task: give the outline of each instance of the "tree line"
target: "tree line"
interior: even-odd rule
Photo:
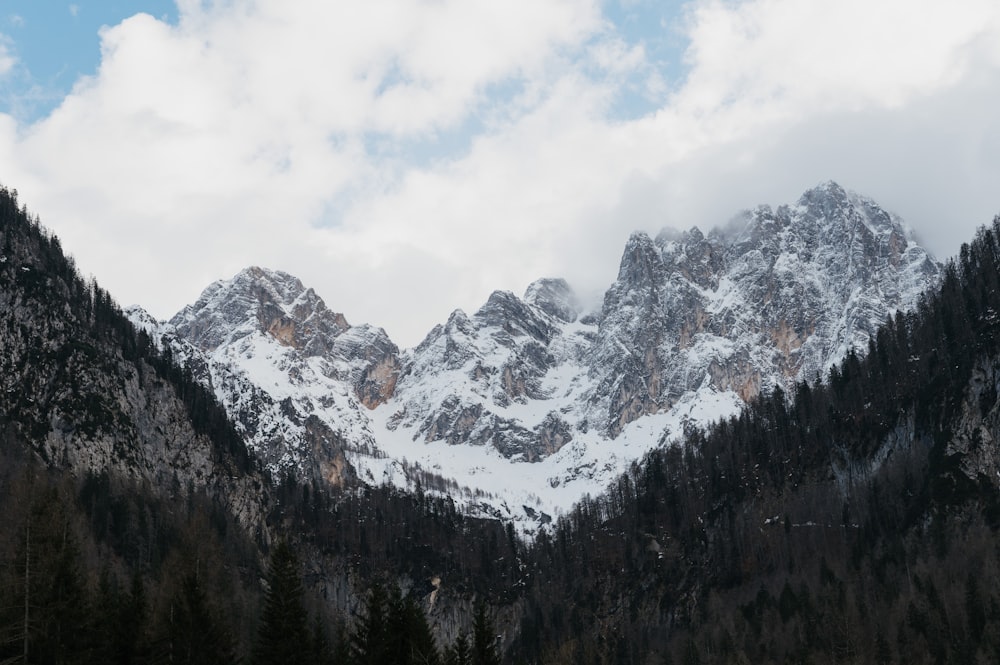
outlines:
[[[447,499],[383,488],[353,487],[340,491],[289,476],[278,480],[266,506],[268,529],[281,543],[272,549],[244,532],[219,499],[193,487],[144,488],[101,473],[74,479],[36,465],[25,451],[52,426],[35,401],[57,398],[44,392],[5,395],[0,427],[0,506],[9,526],[0,537],[0,662],[189,661],[211,654],[212,662],[264,662],[282,633],[296,634],[295,647],[314,662],[492,662],[485,657],[528,663],[766,662],[965,663],[1000,661],[1000,496],[995,479],[976,473],[975,456],[989,459],[1000,431],[996,410],[1000,344],[1000,220],[993,221],[946,266],[941,286],[925,294],[915,311],[895,313],[873,336],[866,353],[851,353],[825,376],[762,396],[734,418],[686,434],[684,444],[654,450],[599,496],[585,499],[532,543],[521,542],[508,525],[462,516]],[[0,263],[0,294],[7,309],[36,308],[54,331],[67,311],[75,331],[68,348],[49,349],[12,317],[2,323],[9,341],[25,364],[0,367],[0,376],[23,376],[32,364],[57,368],[73,358],[99,369],[113,356],[135,358],[171,384],[235,475],[256,467],[213,397],[127,321],[107,293],[79,277],[56,240],[5,190],[0,192],[2,255],[29,257],[29,271]],[[463,632],[442,646],[428,629],[418,582],[439,574],[456,593],[482,601]],[[345,569],[362,601],[357,612],[318,593],[315,581],[294,570]],[[82,391],[71,411],[82,427],[104,428],[117,417],[113,405]],[[516,623],[503,631],[488,626],[492,608],[508,608]],[[71,387],[75,377],[65,371],[58,381]],[[476,633],[479,611],[488,627]],[[503,645],[488,636],[507,632]]]
[[[1000,538],[1000,498],[995,467],[977,467],[979,459],[992,459],[1000,427],[996,409],[1000,367],[1000,217],[947,264],[940,287],[925,294],[915,311],[895,313],[874,335],[865,354],[851,353],[825,376],[759,397],[738,415],[705,430],[690,430],[682,445],[655,449],[600,496],[584,500],[533,543],[527,556],[536,580],[527,591],[516,651],[540,662],[641,663],[653,657],[670,662],[776,662],[943,663],[994,662],[1000,659]]]
[[[204,521],[206,496],[189,498],[195,503],[174,516],[152,496],[142,512],[160,522],[170,546],[162,559],[133,552],[131,565],[103,551],[115,543],[93,541],[91,520],[100,515],[80,505],[94,498],[93,478],[70,497],[72,484],[39,468],[27,473],[5,472],[0,480],[0,506],[5,507],[9,526],[0,545],[0,663],[216,663],[355,665],[500,665],[499,644],[492,614],[483,601],[476,605],[470,632],[461,632],[452,644],[438,645],[417,592],[404,593],[397,584],[373,582],[358,617],[349,618],[333,613],[311,599],[294,545],[282,538],[271,550],[267,570],[257,570],[252,549],[239,550],[225,526]],[[135,497],[143,494],[136,489],[122,496]]]

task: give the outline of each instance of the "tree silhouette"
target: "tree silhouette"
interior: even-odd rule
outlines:
[[[500,665],[500,659],[497,648],[497,638],[495,624],[487,609],[485,603],[479,602],[475,606],[473,622],[473,638],[471,660],[472,665]]]
[[[167,609],[166,634],[161,642],[161,660],[186,665],[204,665],[237,663],[232,637],[210,605],[207,595],[196,574],[190,573],[183,578],[181,587],[171,600]]]
[[[303,592],[298,560],[287,541],[281,540],[272,555],[267,578],[264,612],[259,628],[253,659],[255,665],[304,664],[310,662],[309,646],[310,642],[307,615],[303,605]]]

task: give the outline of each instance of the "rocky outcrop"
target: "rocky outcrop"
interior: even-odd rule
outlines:
[[[269,490],[215,404],[172,364],[172,357],[149,346],[149,338],[137,333],[108,295],[93,282],[85,282],[62,253],[60,244],[20,213],[1,210],[0,219],[0,350],[0,426],[8,440],[25,444],[45,464],[77,475],[102,474],[128,482],[162,488],[198,488],[228,508],[252,534],[263,535]],[[0,207],[10,202],[6,190],[0,193]]]
[[[946,448],[946,455],[959,457],[961,470],[970,481],[977,482],[984,481],[1000,488],[1000,446],[996,445],[1000,438],[1000,359],[995,358],[988,361],[982,361],[973,369],[972,376],[960,405],[954,430]]]
[[[574,366],[582,357],[589,342],[587,326],[576,323],[580,307],[565,280],[539,280],[528,287],[524,300],[509,292],[496,291],[471,318],[460,311],[454,312],[445,325],[436,327],[409,355],[399,383],[397,397],[386,406],[394,410],[392,428],[403,428],[425,442],[444,440],[451,444],[491,445],[507,457],[532,461],[548,456],[573,439],[569,426],[546,417],[548,410],[526,417],[517,415],[526,405],[550,402],[558,386],[550,380],[556,367]],[[568,371],[579,374],[581,370],[577,367]]]
[[[553,318],[566,323],[572,323],[578,318],[582,310],[581,304],[567,282],[560,278],[544,278],[534,281],[527,289],[524,296],[525,303],[536,307]]]
[[[306,289],[298,279],[282,272],[253,267],[208,287],[194,304],[184,308],[167,323],[157,323],[137,309],[129,312],[135,322],[166,346],[214,391],[251,447],[276,478],[289,471],[339,486],[357,479],[351,457],[377,455],[367,411],[385,402],[394,392],[400,369],[399,351],[382,329],[369,325],[351,326],[342,314],[331,311],[312,289]]]
[[[409,468],[472,484],[470,498],[488,494],[480,485],[494,473],[493,498],[470,500],[505,515],[513,505],[538,501],[538,485],[558,489],[560,502],[574,498],[570,486],[594,493],[646,451],[694,425],[732,414],[743,402],[779,385],[790,392],[795,382],[815,379],[851,350],[867,351],[869,338],[890,313],[913,306],[922,291],[936,282],[940,268],[895,217],[870,200],[828,182],[804,194],[794,205],[757,207],[706,233],[698,229],[633,234],[626,243],[617,276],[598,307],[586,311],[564,279],[542,279],[532,283],[521,297],[506,291],[495,291],[473,315],[457,310],[414,348],[401,354],[380,328],[351,325],[291,275],[254,267],[211,287],[154,334],[217,393],[261,459],[275,472],[291,470],[337,484],[356,480],[410,484]],[[544,472],[514,498],[507,475],[529,477],[509,464],[544,463]],[[470,446],[481,452],[447,450],[453,446]]]
[[[848,192],[832,182],[805,193],[795,206],[760,207],[742,214],[725,228],[703,235],[697,228],[684,233],[665,231],[653,239],[641,232],[628,240],[618,278],[606,294],[590,372],[599,380],[590,397],[592,408],[601,412],[607,434],[617,436],[627,424],[642,416],[671,408],[683,395],[707,386],[718,391],[735,391],[744,401],[771,387],[816,378],[852,349],[864,351],[871,335],[890,313],[913,306],[919,294],[938,279],[939,266],[917,245],[898,219],[866,198]]]

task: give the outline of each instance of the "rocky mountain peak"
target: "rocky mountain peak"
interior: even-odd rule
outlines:
[[[825,226],[829,229],[846,228],[857,232],[864,231],[876,236],[895,233],[905,237],[908,233],[902,221],[891,213],[885,210],[870,198],[845,189],[835,182],[827,181],[805,192],[797,202],[797,207],[804,213],[797,219],[811,226],[819,222],[821,227]]]
[[[317,474],[344,478],[344,459],[356,466],[358,477],[404,484],[420,469],[497,496],[494,508],[511,497],[511,471],[495,458],[524,465],[513,475],[534,480],[518,501],[540,506],[538,496],[579,497],[573,487],[593,492],[652,447],[679,434],[691,422],[703,423],[731,414],[761,392],[821,374],[852,349],[864,351],[878,326],[894,311],[911,307],[922,291],[936,282],[940,267],[914,240],[900,220],[870,200],[828,181],[805,193],[793,204],[747,209],[723,229],[665,229],[655,236],[634,232],[625,245],[617,278],[607,289],[599,315],[582,317],[577,299],[564,279],[541,279],[528,286],[522,299],[508,291],[496,291],[470,316],[458,310],[402,356],[379,328],[348,325],[343,316],[329,311],[315,293],[287,274],[254,267],[212,287],[174,319],[179,333],[213,356],[212,379],[223,402],[237,415],[257,450],[277,465],[305,463],[324,450]],[[392,471],[390,458],[412,466]]]
[[[566,280],[559,278],[542,278],[530,284],[527,289],[523,298],[525,302],[538,308],[550,316],[561,321],[569,323],[575,322],[581,312],[581,306],[574,292]]]
[[[634,232],[627,241],[620,264],[618,281],[638,285],[650,285],[660,281],[663,270],[663,264],[661,252],[650,236],[644,232]]]
[[[516,337],[526,335],[544,343],[550,339],[553,332],[550,325],[528,304],[509,291],[494,291],[484,305],[475,313],[474,318],[479,326],[497,329],[493,335],[504,344],[510,346],[508,336]]]
[[[288,273],[254,266],[207,287],[196,302],[153,330],[160,342],[169,346],[203,382],[211,386],[259,458],[276,474],[292,469],[302,476],[322,478],[336,486],[355,474],[348,456],[369,454],[374,448],[370,422],[365,412],[385,402],[394,393],[401,367],[398,349],[382,329],[371,325],[351,326],[342,314],[330,310],[316,292]]]
[[[940,267],[914,240],[900,220],[874,202],[828,181],[809,191],[793,206],[760,206],[737,217],[727,229],[704,235],[697,228],[684,232],[665,230],[653,242],[643,233],[632,234],[624,252],[618,278],[606,294],[591,374],[601,378],[592,403],[605,420],[605,431],[616,437],[628,424],[645,415],[671,409],[684,395],[708,388],[718,392],[731,391],[745,400],[768,388],[821,374],[850,349],[864,350],[871,335],[890,312],[912,306],[921,291],[936,281]]]
[[[332,312],[311,288],[307,289],[297,278],[286,273],[254,266],[245,269],[229,280],[220,280],[206,288],[196,302],[180,311],[170,322],[181,335],[204,351],[213,351],[222,345],[258,331],[268,334],[281,344],[314,356],[330,352],[330,341],[351,328],[343,314]]]

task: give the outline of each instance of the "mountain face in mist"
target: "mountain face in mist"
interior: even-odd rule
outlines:
[[[938,279],[939,267],[909,236],[899,220],[869,200],[828,183],[804,194],[795,206],[761,207],[742,214],[725,228],[706,235],[696,228],[683,233],[666,230],[653,239],[643,233],[633,235],[626,246],[618,278],[605,295],[595,347],[589,358],[589,375],[598,380],[589,400],[597,425],[613,437],[639,417],[669,409],[687,394],[705,389],[734,392],[746,401],[764,390],[821,375],[851,349],[867,350],[868,340],[890,312],[912,306],[921,292]]]
[[[594,492],[648,450],[680,434],[687,422],[703,423],[731,413],[760,392],[816,378],[852,350],[865,351],[875,330],[894,311],[913,307],[920,293],[939,279],[940,267],[913,239],[900,220],[870,200],[829,182],[805,193],[795,205],[751,209],[717,230],[633,234],[624,250],[618,277],[607,291],[600,311],[584,313],[566,281],[550,278],[534,282],[522,297],[498,290],[471,316],[458,309],[414,348],[401,353],[380,328],[351,325],[291,275],[253,267],[213,285],[166,324],[156,324],[134,310],[133,317],[189,364],[193,373],[211,386],[255,451],[274,473],[292,470],[337,484],[349,479],[408,486],[418,480],[446,492],[465,485],[466,504],[501,517],[518,517],[565,507],[585,493]]]

